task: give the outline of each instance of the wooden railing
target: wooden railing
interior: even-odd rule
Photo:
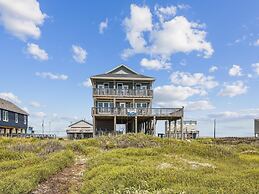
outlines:
[[[92,110],[92,114],[95,115],[99,115],[126,116],[169,116],[182,117],[183,115],[183,108],[124,108],[98,107],[93,107]]]
[[[93,95],[96,96],[117,96],[132,97],[136,97],[134,96],[141,97],[153,97],[153,90],[147,89],[122,89],[104,88],[93,88]]]

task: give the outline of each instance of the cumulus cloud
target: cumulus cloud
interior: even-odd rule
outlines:
[[[186,17],[182,16],[175,16],[176,11],[174,6],[168,7],[156,7],[154,16],[158,16],[160,21],[159,23],[153,22],[151,21],[153,16],[148,6],[143,6],[143,7],[132,4],[131,7],[130,17],[128,17],[124,20],[124,24],[126,31],[126,37],[131,47],[123,51],[122,57],[125,58],[129,57],[135,54],[147,54],[155,58],[158,56],[162,58],[170,59],[171,55],[175,54],[180,52],[187,53],[194,51],[201,53],[206,58],[210,57],[214,51],[212,47],[210,42],[206,41],[206,36],[207,34],[204,30],[204,25],[196,22],[189,21]]]
[[[40,60],[44,61],[42,60],[48,60],[49,56],[48,58],[48,53],[44,50],[39,47],[39,45],[32,43],[28,43],[27,46],[27,53],[31,55],[34,59]]]
[[[164,60],[154,59],[150,59],[150,60],[146,58],[143,58],[140,63],[141,66],[147,69],[159,70],[162,69],[169,69],[171,65],[171,64]]]
[[[161,86],[154,88],[154,101],[158,106],[163,107],[171,107],[177,104],[182,104],[183,107],[182,101],[184,101],[188,98],[194,95],[203,95],[203,91],[202,91],[199,89],[194,88],[190,87],[179,86],[169,85],[163,85],[165,86]],[[176,103],[179,102],[181,103]]]
[[[102,34],[103,34],[104,30],[108,27],[108,18],[106,18],[104,22],[103,20],[99,25],[99,33]]]
[[[35,75],[40,77],[43,78],[54,80],[67,80],[68,78],[68,76],[63,74],[56,74],[49,72],[36,72],[36,73]]]
[[[82,84],[84,87],[91,87],[92,85],[90,78],[89,78],[85,80]]]
[[[17,96],[10,92],[1,92],[0,94],[0,98],[10,101],[14,103],[20,104],[21,102],[21,101]]]
[[[218,67],[216,66],[212,66],[211,68],[210,66],[209,72],[212,73],[217,71],[218,69]]]
[[[130,9],[131,9],[130,16],[129,18],[125,18],[124,22],[123,23],[125,27],[126,33],[126,37],[129,42],[129,43],[132,48],[124,50],[123,54],[121,55],[125,58],[126,58],[136,53],[142,53],[147,51],[146,46],[146,41],[144,38],[144,32],[147,32],[152,30],[152,25],[153,27],[152,20],[152,15],[150,9],[146,6],[140,7],[134,4],[131,4]]]
[[[43,112],[39,111],[41,112],[36,112],[32,113],[32,117],[33,116],[37,118],[40,118],[41,119],[47,116],[47,114]]]
[[[220,92],[219,95],[222,96],[226,96],[233,97],[238,95],[245,94],[247,91],[248,87],[241,81],[237,81],[229,84],[228,83],[224,83],[224,87],[223,88]]]
[[[233,65],[229,70],[229,75],[234,77],[235,76],[242,76],[242,68],[238,65]]]
[[[35,101],[31,101],[30,104],[30,106],[35,107],[33,108],[38,108],[42,106],[39,102]]]
[[[76,62],[81,63],[85,63],[86,58],[88,53],[87,54],[86,50],[81,47],[77,45],[72,45],[73,58]]]
[[[183,106],[185,106],[187,111],[203,110],[211,110],[215,108],[211,103],[210,101],[206,100],[199,100],[197,101],[190,101],[185,103],[187,104]]]
[[[245,109],[237,111],[229,111],[217,112],[209,114],[208,115],[209,118],[213,118],[225,120],[246,119],[253,119],[259,117],[259,108],[253,108],[249,109]]]
[[[255,63],[251,65],[258,76],[259,74],[259,63]]]
[[[41,11],[39,2],[36,0],[0,0],[0,22],[8,32],[17,37],[20,39],[25,40],[28,38],[34,38],[36,39],[40,37],[41,33],[40,27],[44,22],[44,21],[47,16],[46,14]]]
[[[211,89],[216,87],[217,85],[218,87],[218,83],[219,82],[215,81],[214,77],[210,76],[206,76],[202,73],[196,73],[192,74],[187,72],[181,72],[177,71],[173,73],[172,73],[170,77],[172,83],[174,84],[186,86],[195,86],[206,89]]]
[[[258,39],[252,44],[255,46],[259,46],[259,39]]]

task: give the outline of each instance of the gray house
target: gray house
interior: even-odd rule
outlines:
[[[10,136],[13,134],[25,134],[27,133],[28,123],[28,116],[29,114],[13,103],[4,99],[0,98],[0,136]]]

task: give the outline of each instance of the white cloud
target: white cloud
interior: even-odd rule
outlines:
[[[177,71],[173,73],[172,73],[170,77],[172,83],[174,84],[186,86],[195,86],[206,89],[211,89],[219,85],[217,81],[215,81],[214,77],[210,76],[206,76],[202,73],[196,73],[192,74],[187,72],[181,72]]]
[[[99,25],[99,33],[102,34],[103,34],[104,30],[108,27],[108,18],[106,18],[104,22],[103,20]]]
[[[193,51],[197,51],[203,53],[205,58],[210,57],[214,52],[212,47],[210,43],[205,40],[206,36],[206,32],[201,29],[202,28],[201,24],[190,22],[183,16],[177,16],[169,21],[162,23],[161,29],[156,30],[152,32],[152,36],[153,44],[151,47],[152,53],[169,56],[175,53],[181,52],[188,53]]]
[[[259,46],[259,39],[258,39],[252,44],[255,46]]]
[[[242,68],[238,65],[233,65],[229,70],[229,75],[232,76],[242,76]]]
[[[37,108],[41,107],[42,106],[39,102],[35,101],[31,101],[30,104],[30,106]]]
[[[216,66],[212,66],[211,68],[210,66],[209,72],[212,73],[218,70],[218,67]]]
[[[159,19],[161,23],[164,22],[165,19],[167,19],[171,18],[176,15],[177,11],[177,6],[166,6],[168,7],[155,6],[155,13]]]
[[[130,44],[131,48],[124,50],[122,56],[124,58],[130,57],[131,55],[138,54],[148,54],[154,57],[158,56],[162,58],[168,59],[174,54],[179,52],[188,53],[193,51],[197,51],[202,54],[206,58],[210,57],[214,52],[210,42],[206,41],[206,32],[202,29],[204,28],[204,24],[193,22],[188,21],[184,16],[180,16],[172,17],[175,15],[176,11],[174,6],[168,7],[155,7],[155,15],[158,15],[160,22],[158,23],[152,22],[152,14],[150,10],[147,6],[142,7],[132,4],[130,18],[126,18],[124,21],[124,25],[126,29],[126,37]]]
[[[92,85],[90,78],[89,78],[83,82],[82,85],[85,87],[91,87]]]
[[[8,32],[17,37],[20,39],[25,40],[30,37],[35,38],[39,38],[41,34],[40,26],[44,23],[44,21],[47,16],[47,15],[43,13],[40,9],[40,5],[38,1],[36,0],[0,0],[0,22]]]
[[[48,60],[48,53],[44,50],[39,47],[39,45],[32,43],[28,43],[27,46],[27,53],[31,55],[32,55],[33,58],[39,60]]]
[[[43,112],[35,112],[31,114],[33,115],[32,116],[36,117],[37,118],[43,118],[47,116],[47,114]]]
[[[224,87],[223,88],[220,92],[219,95],[222,96],[226,96],[233,97],[238,95],[245,94],[247,91],[248,87],[241,81],[238,81],[234,82],[230,84],[224,83]]]
[[[187,102],[185,106],[186,106],[186,110],[190,111],[201,110],[210,110],[216,108],[207,100],[200,100],[198,101],[191,101]]]
[[[259,108],[252,108],[250,109],[245,109],[237,111],[227,111],[212,113],[208,115],[209,118],[213,118],[225,120],[246,119],[253,119],[259,117]]]
[[[203,95],[203,91],[200,90],[195,88],[189,87],[178,86],[170,85],[163,85],[165,86],[161,86],[154,88],[154,101],[158,106],[165,107],[173,107],[174,105],[181,104],[181,106],[183,106],[182,101],[184,101],[188,98],[195,95]]]
[[[2,98],[6,100],[10,101],[14,103],[20,104],[21,102],[21,101],[17,96],[10,92],[4,92],[0,93],[0,98]]]
[[[258,76],[259,74],[259,63],[256,63],[251,65],[254,69],[254,70]]]
[[[125,49],[122,55],[125,59],[126,58],[133,54],[138,53],[146,52],[146,47],[145,49],[146,44],[146,40],[144,38],[143,33],[152,30],[152,15],[149,8],[146,6],[140,7],[132,3],[130,7],[131,11],[130,16],[129,18],[125,18],[124,22],[123,22],[126,29],[126,36],[129,43],[131,45],[132,49]]]
[[[77,45],[72,45],[73,57],[74,60],[79,63],[85,63],[86,58],[88,53],[87,54],[86,50],[81,47]]]
[[[148,60],[147,58],[143,58],[140,63],[141,66],[147,69],[152,69],[156,70],[165,69],[169,69],[171,65],[171,64],[163,60],[156,59],[152,59]]]
[[[36,76],[37,76],[48,79],[55,80],[67,80],[68,78],[68,76],[63,74],[54,74],[50,72],[36,72]]]

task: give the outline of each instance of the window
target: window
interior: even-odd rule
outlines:
[[[18,115],[19,114],[15,113],[15,123],[18,123]]]
[[[103,89],[104,87],[104,85],[98,84],[97,87],[99,89]]]
[[[109,88],[109,83],[104,83],[104,87],[105,89]]]
[[[136,105],[136,108],[147,108],[147,103],[136,103],[135,107]]]
[[[2,111],[0,109],[0,120],[1,122],[2,115]]]
[[[117,89],[119,89],[119,90],[123,89],[123,84],[121,83],[117,83]]]
[[[9,120],[8,113],[9,112],[4,110],[3,113],[3,121],[8,122]]]
[[[27,122],[27,117],[28,116],[24,115],[24,123],[26,126]]]

